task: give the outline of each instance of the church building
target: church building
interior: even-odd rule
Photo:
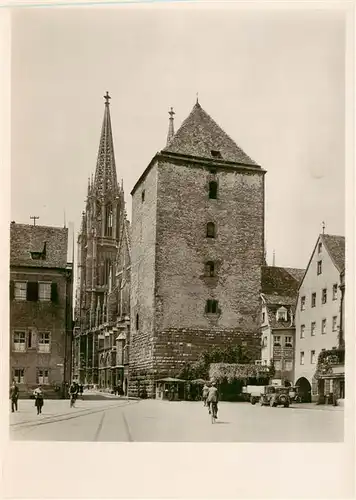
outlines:
[[[118,184],[115,160],[109,101],[110,97],[107,92],[105,99],[105,108],[96,166],[95,177],[88,181],[87,197],[85,210],[82,215],[82,223],[78,241],[78,282],[75,313],[76,322],[73,352],[73,378],[85,384],[95,384],[107,389],[117,384],[118,371],[123,379],[123,365],[117,366],[116,351],[116,343],[119,332],[116,327],[117,311],[117,302],[115,293],[116,263],[120,246],[120,238],[126,239],[127,226],[123,186]]]
[[[260,305],[261,267],[264,263],[264,170],[244,152],[203,109],[197,100],[190,114],[175,134],[172,109],[170,113],[169,129],[166,147],[154,156],[132,190],[131,267],[130,394],[135,394],[145,388],[149,396],[154,396],[156,381],[166,377],[176,377],[185,364],[196,360],[203,351],[214,346],[242,345],[248,349],[253,359],[260,359]]]

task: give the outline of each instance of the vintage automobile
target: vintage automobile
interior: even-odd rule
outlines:
[[[288,408],[290,404],[289,389],[290,388],[281,386],[269,386],[265,386],[264,391],[261,395],[260,400],[260,406],[268,405],[272,407],[283,406]]]
[[[290,402],[299,403],[303,402],[302,401],[301,395],[299,393],[299,387],[297,386],[292,386],[290,387],[289,388],[289,394]]]

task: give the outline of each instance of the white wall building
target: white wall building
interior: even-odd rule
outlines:
[[[324,350],[336,349],[339,345],[340,300],[341,296],[340,287],[340,274],[343,270],[345,265],[345,237],[322,234],[318,239],[299,289],[295,321],[296,327],[295,350],[295,372],[294,376],[295,384],[299,386],[305,401],[315,400],[318,394],[318,385],[315,377],[319,353]],[[326,387],[326,392],[332,392],[332,388]]]

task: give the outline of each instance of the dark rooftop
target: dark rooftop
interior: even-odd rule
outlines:
[[[277,267],[273,266],[262,266],[261,287],[262,294],[270,295],[293,298],[297,296],[299,286],[304,274],[305,270],[301,269]]]
[[[250,166],[258,166],[221,128],[202,108],[198,101],[189,115],[182,124],[169,143],[162,151],[185,155],[229,161]]]
[[[339,272],[343,271],[345,267],[345,236],[340,236],[324,234],[321,237],[323,241],[324,245],[328,251],[333,261]]]
[[[19,266],[49,268],[66,268],[67,262],[68,238],[68,229],[55,227],[11,223],[10,228],[10,266]]]

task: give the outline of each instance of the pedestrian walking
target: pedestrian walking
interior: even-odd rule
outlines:
[[[218,402],[219,398],[218,395],[218,391],[215,382],[212,382],[208,393],[207,400],[209,412],[210,415],[212,411],[215,418],[217,418],[218,406]]]
[[[41,385],[39,385],[34,391],[35,402],[35,406],[37,409],[37,415],[41,414],[44,402],[44,397]]]
[[[11,407],[11,411],[14,412],[15,410],[18,411],[18,405],[19,389],[15,381],[13,381],[13,383],[11,386],[10,391]]]
[[[209,387],[207,383],[205,383],[202,392],[202,398],[204,406],[207,406],[207,399],[209,391]]]
[[[79,394],[80,394],[82,401],[83,399],[83,394],[84,388],[82,384],[80,384],[79,387]]]

